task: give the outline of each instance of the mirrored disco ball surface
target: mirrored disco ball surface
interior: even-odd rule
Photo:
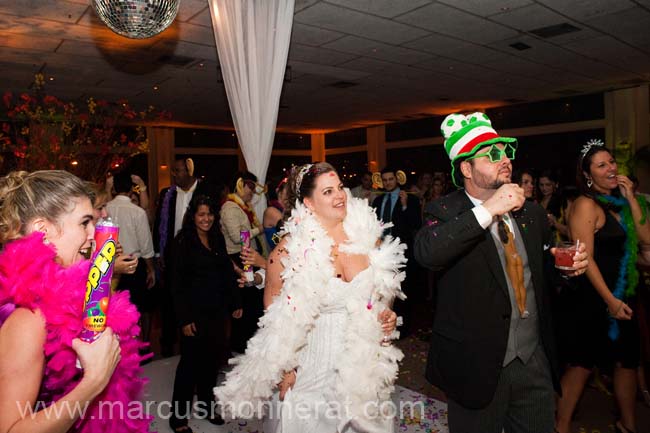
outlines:
[[[129,38],[142,39],[151,37],[165,30],[174,20],[178,11],[180,0],[93,0],[95,12],[107,26],[116,33]]]

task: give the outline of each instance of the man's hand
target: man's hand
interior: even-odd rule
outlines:
[[[408,196],[406,191],[400,189],[399,196],[402,207],[407,207],[408,200]]]
[[[196,326],[194,322],[191,323],[183,326],[182,328],[182,332],[184,336],[192,337],[196,335],[196,330],[197,332]]]
[[[141,188],[141,190],[145,190],[146,188],[146,186],[142,178],[137,175],[133,174],[131,174],[131,178],[132,182],[133,183]]]
[[[120,255],[115,259],[114,270],[114,274],[131,274],[135,273],[137,267],[138,261],[138,257],[130,255]]]
[[[524,205],[525,201],[524,190],[516,184],[512,183],[508,184],[505,184],[498,188],[492,196],[483,203],[483,207],[494,217],[503,215],[513,210],[518,210]]]
[[[147,270],[146,281],[146,285],[147,289],[150,289],[154,287],[156,282],[155,273],[154,269],[148,268]]]
[[[241,308],[238,309],[232,312],[232,317],[235,319],[239,319],[242,317],[243,313],[243,309]]]

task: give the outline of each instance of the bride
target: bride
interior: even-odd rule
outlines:
[[[332,166],[322,162],[294,168],[289,182],[291,203],[296,203],[284,227],[285,235],[268,259],[265,295],[266,314],[260,319],[257,334],[249,340],[246,353],[230,361],[234,366],[223,385],[214,389],[219,402],[227,416],[242,418],[266,415],[264,432],[269,433],[375,433],[393,431],[396,411],[390,399],[402,352],[389,344],[391,338],[396,338],[396,315],[389,308],[395,296],[404,297],[400,289],[405,246],[390,237],[380,240],[385,227],[365,200],[352,198]]]

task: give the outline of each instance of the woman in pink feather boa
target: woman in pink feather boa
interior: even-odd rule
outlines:
[[[87,344],[75,338],[81,329],[83,301],[89,265],[81,251],[89,248],[94,232],[92,194],[80,179],[64,171],[38,171],[33,173],[14,172],[0,179],[0,243],[3,247],[0,257],[0,433],[39,432],[147,432],[150,419],[144,412],[138,398],[144,384],[139,365],[141,358],[138,352],[142,344],[135,337],[139,334],[137,310],[128,300],[128,292],[117,294],[111,300],[107,314],[109,326],[97,341]],[[77,358],[81,362],[82,370],[75,368]]]

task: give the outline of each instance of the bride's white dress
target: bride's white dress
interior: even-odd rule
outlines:
[[[362,278],[367,278],[369,274],[366,269],[358,274],[352,281],[346,282],[338,278],[330,278],[327,289],[327,298],[320,313],[307,337],[307,343],[299,353],[299,365],[295,384],[285,395],[284,401],[280,402],[276,393],[273,398],[271,411],[264,423],[264,433],[337,433],[337,426],[340,420],[335,409],[344,410],[341,402],[337,402],[335,393],[337,362],[342,351],[348,317],[346,309],[347,296],[353,293]],[[349,426],[344,433],[355,433]]]

